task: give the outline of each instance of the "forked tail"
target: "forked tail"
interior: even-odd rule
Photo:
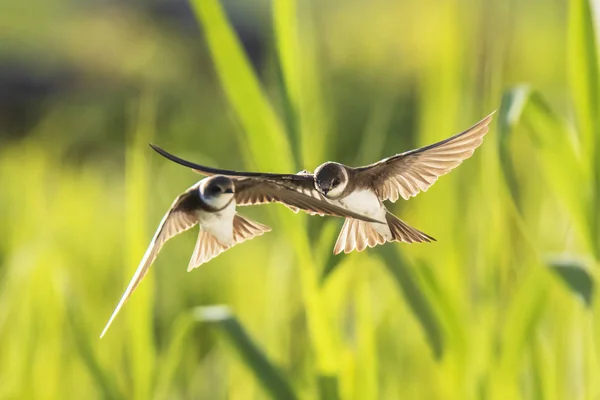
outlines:
[[[355,250],[361,252],[367,247],[374,247],[389,241],[412,243],[418,243],[435,241],[436,239],[408,225],[392,214],[388,211],[386,214],[387,227],[382,227],[377,224],[347,218],[338,237],[337,241],[334,248],[334,254],[338,254],[342,252],[349,253]]]
[[[272,228],[244,217],[236,213],[233,220],[233,244],[230,245],[219,242],[213,235],[208,232],[200,230],[199,234],[188,268],[189,271],[209,261],[234,245],[246,241],[270,231]]]
[[[386,220],[387,222],[393,237],[392,241],[411,243],[419,243],[436,241],[436,239],[415,228],[410,226],[402,221],[394,215],[388,211],[386,215]]]

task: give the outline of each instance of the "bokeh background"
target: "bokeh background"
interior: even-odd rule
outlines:
[[[233,1],[219,0],[76,1],[0,2],[0,399],[600,399],[600,308],[593,294],[600,264],[600,107],[594,1],[578,0]],[[133,273],[159,221],[175,197],[201,177],[156,155],[147,145],[151,141],[184,158],[216,167],[290,173],[331,160],[358,165],[442,139],[467,128],[494,110],[498,110],[486,140],[473,157],[416,198],[390,205],[390,210],[439,241],[428,245],[389,244],[357,254],[331,256],[341,219],[296,215],[280,205],[245,208],[240,212],[273,227],[273,232],[236,247],[191,273],[185,272],[195,239],[195,229],[169,242],[146,278],[101,341],[99,335]]]

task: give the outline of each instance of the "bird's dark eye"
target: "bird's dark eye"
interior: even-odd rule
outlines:
[[[211,191],[214,193],[218,193],[221,192],[221,188],[217,186],[213,187]]]
[[[333,182],[333,186],[336,186],[340,184],[340,180],[339,179],[335,179]]]

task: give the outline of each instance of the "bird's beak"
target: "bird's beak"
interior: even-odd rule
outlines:
[[[329,189],[321,189],[324,195],[328,195],[326,194],[331,190]]]

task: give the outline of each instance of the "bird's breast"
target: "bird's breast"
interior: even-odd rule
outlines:
[[[372,190],[356,190],[336,201],[343,207],[352,211],[371,217],[378,217],[385,214],[385,210],[382,205],[377,196]]]
[[[236,204],[232,201],[228,206],[223,209],[216,212],[204,211],[199,211],[198,218],[201,229],[213,235],[220,243],[227,245],[233,245],[233,221],[236,210]]]

